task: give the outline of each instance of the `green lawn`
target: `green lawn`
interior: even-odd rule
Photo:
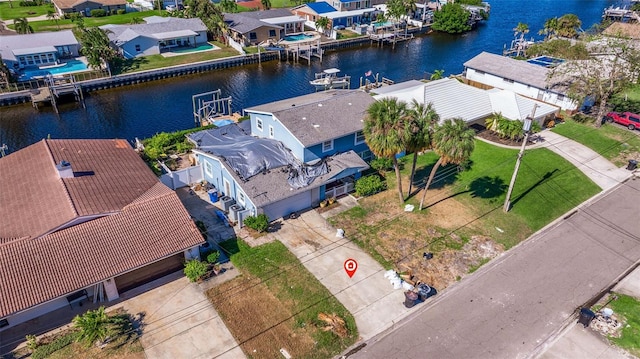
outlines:
[[[153,55],[127,60],[121,60],[112,67],[113,74],[118,74],[129,73],[166,67],[209,60],[224,58],[239,55],[233,48],[227,47],[223,44],[215,41],[211,43],[221,48],[220,49],[209,51],[199,52],[170,57],[164,57],[161,55]]]
[[[628,99],[628,100],[635,101],[640,101],[640,85],[635,85],[622,92],[622,94],[626,95]]]
[[[42,15],[46,15],[48,10],[54,10],[53,4],[46,4],[38,6],[20,6],[18,0],[12,0],[11,3],[7,2],[0,2],[0,19],[7,20],[25,17],[25,18],[41,16]]]
[[[307,330],[311,335],[315,343],[312,353],[307,353],[303,357],[316,358],[326,358],[335,356],[354,343],[358,337],[357,329],[354,318],[349,312],[299,261],[283,244],[277,241],[251,248],[244,242],[236,239],[220,243],[224,251],[230,254],[231,260],[235,267],[239,269],[243,275],[253,280],[254,278],[266,285],[270,292],[278,302],[283,303],[294,317],[297,328]],[[344,320],[348,331],[348,336],[341,338],[329,331],[322,331],[318,326],[322,325],[318,320],[318,313],[334,313]],[[233,307],[233,302],[221,303],[221,307]],[[263,318],[254,318],[255,323],[263,323]],[[269,316],[268,308],[262,308],[263,314]],[[256,305],[260,306],[261,300],[256,300]],[[219,313],[224,318],[225,313]],[[252,293],[244,293],[248,296]]]
[[[133,18],[142,18],[155,15],[162,15],[166,11],[151,10],[153,11],[137,12],[132,12],[124,14],[101,17],[87,17],[83,18],[86,27],[94,27],[109,24],[130,24]],[[59,19],[57,22],[53,20],[35,21],[29,23],[33,28],[35,32],[48,31],[55,31],[74,28],[77,26],[69,19]],[[11,24],[10,28],[14,28]]]
[[[615,294],[619,299],[614,300],[608,305],[615,313],[624,317],[626,324],[622,329],[622,334],[620,338],[610,338],[610,340],[619,346],[625,349],[635,356],[640,356],[640,301],[627,295]]]
[[[590,124],[582,124],[569,120],[564,123],[558,125],[552,130],[555,132],[582,144],[592,149],[618,166],[626,164],[628,159],[632,157],[634,153],[640,152],[640,137],[632,131],[614,124],[604,124],[601,128],[596,128]]]

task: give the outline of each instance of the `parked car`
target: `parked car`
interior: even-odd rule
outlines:
[[[616,112],[608,112],[605,118],[608,122],[615,122],[625,126],[631,130],[640,129],[640,115],[629,112],[620,113]]]

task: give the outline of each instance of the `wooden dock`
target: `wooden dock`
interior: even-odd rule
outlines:
[[[80,85],[76,83],[74,78],[71,74],[70,76],[58,77],[52,77],[45,79],[46,86],[41,87],[31,93],[31,101],[34,108],[38,109],[39,104],[49,102],[53,107],[57,114],[58,112],[57,103],[61,96],[74,95],[75,100],[81,102],[84,108],[84,101],[82,89]]]

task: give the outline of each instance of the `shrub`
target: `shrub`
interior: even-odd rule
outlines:
[[[25,339],[26,339],[27,342],[26,343],[27,348],[33,351],[34,350],[38,348],[39,344],[37,337],[34,335],[26,335]]]
[[[206,274],[208,268],[206,263],[194,259],[189,261],[185,263],[184,273],[191,282],[195,282]]]
[[[56,339],[52,342],[48,344],[41,345],[36,348],[31,355],[31,359],[43,359],[48,357],[52,354],[73,343],[76,339],[77,333],[73,332],[62,336]]]
[[[118,15],[121,15],[126,13],[126,10],[124,9],[118,9],[117,12]]]
[[[620,112],[627,112],[640,113],[640,101],[633,100],[629,99],[625,99],[624,96],[616,95],[609,100],[609,105],[612,107],[613,111]]]
[[[371,161],[371,167],[376,170],[379,171],[389,171],[393,168],[393,164],[392,159],[388,158],[378,157]]]
[[[382,181],[380,177],[375,175],[363,177],[356,181],[355,187],[356,195],[361,196],[366,196],[371,195],[377,193],[386,189],[386,182]]]
[[[101,307],[95,310],[90,310],[83,314],[73,318],[73,324],[80,330],[76,339],[83,342],[88,346],[98,341],[103,343],[110,333],[113,325],[113,321],[107,314],[104,307]]]
[[[91,16],[94,17],[103,17],[107,15],[107,11],[103,9],[94,9],[90,11]]]
[[[267,230],[268,229],[269,221],[268,217],[264,214],[261,214],[257,216],[251,216],[247,217],[244,221],[244,223],[246,226],[259,232],[263,232]]]
[[[22,7],[28,7],[39,6],[43,4],[43,1],[41,0],[37,0],[39,1],[22,1],[18,4]]]
[[[206,259],[208,263],[213,264],[217,264],[219,260],[220,256],[220,252],[216,250],[213,251],[207,255]]]
[[[577,122],[578,123],[589,123],[594,122],[594,119],[591,117],[587,115],[579,113],[576,113],[571,117],[573,121]]]

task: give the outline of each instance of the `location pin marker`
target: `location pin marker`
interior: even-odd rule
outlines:
[[[358,267],[356,260],[352,259],[347,259],[344,263],[344,268],[347,274],[350,278],[354,275]]]

